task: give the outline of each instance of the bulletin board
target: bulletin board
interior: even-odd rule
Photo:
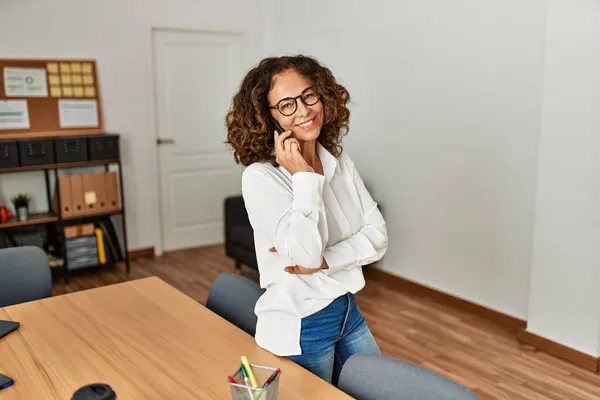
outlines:
[[[96,60],[68,59],[0,59],[0,139],[15,139],[33,137],[43,137],[100,134],[104,133],[100,92]]]

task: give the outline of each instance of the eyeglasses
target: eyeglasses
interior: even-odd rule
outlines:
[[[316,104],[319,100],[319,96],[313,88],[309,87],[303,91],[301,95],[294,97],[288,97],[280,100],[277,104],[273,106],[269,106],[270,109],[277,109],[282,115],[286,116],[290,116],[296,112],[297,108],[297,100],[300,99],[305,105],[310,106]]]

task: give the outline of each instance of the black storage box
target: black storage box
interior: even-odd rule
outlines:
[[[56,163],[64,163],[88,161],[88,148],[87,137],[63,137],[54,139],[56,158]]]
[[[0,169],[9,168],[19,167],[19,157],[17,141],[0,141]]]
[[[89,157],[90,161],[107,160],[116,160],[120,159],[119,142],[119,135],[115,134],[104,134],[106,135],[88,136],[89,152]]]
[[[38,165],[55,164],[55,159],[53,139],[31,139],[29,140],[25,139],[18,142],[20,161],[20,166],[31,166]]]

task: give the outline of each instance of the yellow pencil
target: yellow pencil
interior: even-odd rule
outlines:
[[[258,387],[258,383],[255,376],[254,375],[247,358],[246,356],[242,356],[241,359],[242,363],[244,366],[249,377],[251,383],[253,387],[257,388]]]

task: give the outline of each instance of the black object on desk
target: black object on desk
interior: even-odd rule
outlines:
[[[110,386],[106,384],[98,383],[87,385],[77,390],[73,395],[72,400],[116,400],[117,398],[116,394]]]
[[[8,321],[0,320],[0,338],[1,338],[16,330],[20,327],[20,323],[15,321]]]

